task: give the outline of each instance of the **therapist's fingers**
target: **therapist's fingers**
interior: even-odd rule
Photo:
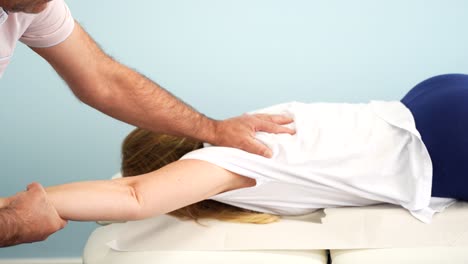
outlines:
[[[249,145],[248,146],[245,150],[251,153],[263,156],[267,158],[271,158],[273,154],[271,149],[264,144],[254,138],[252,138]]]
[[[51,234],[65,227],[68,222],[61,218],[55,208],[49,200],[47,194],[42,186],[38,183],[34,183],[28,184],[26,192],[22,192],[16,195],[15,208],[20,218],[22,218],[24,225],[26,231],[22,234],[23,242],[32,242],[44,240]]]
[[[295,131],[282,125],[292,121],[290,118],[277,115],[253,115],[245,114],[240,116],[216,122],[215,136],[209,143],[214,145],[238,148],[248,152],[266,157],[272,157],[272,151],[267,146],[260,142],[255,137],[257,132],[261,131],[271,133],[285,133],[294,134]]]
[[[255,123],[255,131],[258,131],[272,133],[282,133],[295,134],[295,130],[284,126],[283,125],[293,122],[293,119],[289,117],[280,115],[254,114],[256,115],[251,115],[257,119]]]
[[[265,121],[267,121],[281,125],[285,125],[294,122],[294,119],[288,116],[284,115],[280,115],[276,114],[277,115],[269,114],[253,114],[253,116],[254,116]]]
[[[0,241],[0,246],[10,246],[22,243],[28,243],[40,241],[47,239],[51,234],[63,228],[66,223],[59,215],[48,199],[46,192],[40,184],[36,183],[28,185],[27,190],[18,193],[6,199],[8,208],[14,213],[14,227],[11,231],[15,239],[8,241],[3,245]]]
[[[36,218],[42,218],[45,223],[49,223],[51,228],[56,228],[55,232],[65,227],[67,223],[67,221],[61,218],[53,205],[49,199],[45,190],[43,186],[36,182],[31,182],[27,187],[27,193],[29,193],[29,196],[34,197],[34,202],[31,201],[31,203],[34,207],[36,211]]]

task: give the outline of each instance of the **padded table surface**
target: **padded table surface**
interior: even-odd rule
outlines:
[[[161,216],[144,220],[113,224],[97,228],[91,235],[85,248],[83,258],[85,264],[95,264],[160,263],[164,264],[196,262],[213,263],[261,263],[265,262],[270,264],[291,262],[296,264],[307,263],[313,264],[327,263],[327,248],[331,253],[331,258],[334,264],[369,263],[422,263],[426,264],[445,263],[468,263],[468,202],[458,202],[443,213],[436,216],[433,223],[429,225],[419,222],[401,208],[385,205],[355,208],[337,208],[327,210],[298,219],[283,219],[279,224],[240,226],[236,223],[218,222],[209,222],[208,228],[190,222],[177,220],[168,216]]]
[[[241,263],[250,264],[264,263],[275,264],[283,263],[306,264],[327,264],[327,254],[326,250],[307,250],[300,251],[290,250],[280,251],[274,250],[251,251],[247,250],[237,251],[196,251],[166,250],[162,251],[156,250],[147,251],[127,252],[115,251],[105,244],[109,241],[115,239],[122,225],[117,224],[113,224],[108,226],[97,228],[90,236],[84,250],[83,259],[83,264],[132,264],[136,263],[143,264],[152,264],[156,263],[167,264],[183,263],[226,264],[237,264]]]

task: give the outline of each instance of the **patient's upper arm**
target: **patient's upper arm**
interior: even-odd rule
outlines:
[[[219,193],[233,189],[238,188],[239,182],[243,177],[208,162],[199,160],[193,160],[187,159],[172,163],[156,171],[138,176],[118,179],[118,181],[123,181],[134,188],[134,197],[138,200],[141,210],[137,218],[143,218],[170,212],[183,207],[209,198]]]

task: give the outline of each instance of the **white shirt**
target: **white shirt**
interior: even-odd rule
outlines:
[[[4,10],[0,8],[0,78],[1,78],[12,56],[18,40],[31,47],[50,47],[58,44],[65,40],[71,33],[74,27],[74,21],[68,8],[63,0],[54,0],[47,4],[47,8],[38,14],[16,13],[11,13],[7,14]]]
[[[209,146],[185,155],[182,159],[195,159],[204,160],[241,175],[255,179],[258,183],[254,187],[238,189],[215,195],[211,199],[243,208],[263,212],[282,215],[296,215],[305,214],[321,208],[348,206],[362,206],[383,203],[388,203],[400,205],[409,210],[419,219],[425,222],[429,222],[433,212],[429,214],[430,208],[432,180],[432,164],[427,150],[416,128],[411,112],[401,102],[386,102],[374,101],[367,104],[320,103],[308,104],[294,102],[273,106],[254,113],[286,114],[294,119],[295,135],[258,132],[256,138],[273,149],[273,157],[269,159],[237,149]],[[441,200],[447,206],[453,199]]]

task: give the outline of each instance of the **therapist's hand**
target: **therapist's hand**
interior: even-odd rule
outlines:
[[[10,197],[3,201],[3,208],[0,209],[0,246],[10,246],[22,243],[30,243],[45,240],[49,235],[65,227],[67,222],[60,217],[55,209],[48,200],[46,192],[40,184],[36,183],[28,185],[27,190]]]
[[[215,145],[232,147],[241,149],[251,153],[261,155],[269,158],[272,156],[272,152],[266,145],[255,139],[255,133],[259,131],[271,133],[283,133],[294,134],[295,131],[282,125],[288,124],[294,121],[292,118],[286,116],[280,115],[254,114],[255,115],[245,114],[244,115],[220,121],[216,124],[216,137],[211,143]]]

